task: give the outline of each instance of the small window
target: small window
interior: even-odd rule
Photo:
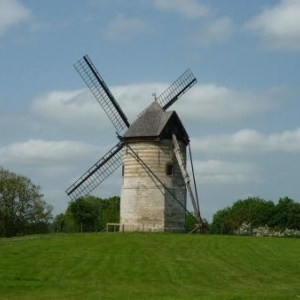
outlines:
[[[166,166],[166,175],[171,176],[173,175],[173,164],[171,163],[167,163]]]
[[[122,176],[123,178],[125,171],[125,167],[123,163],[122,168]]]

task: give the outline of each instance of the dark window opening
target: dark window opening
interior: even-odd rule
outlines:
[[[125,168],[124,164],[123,166],[122,164],[122,178],[124,176]]]
[[[173,175],[173,164],[171,163],[167,163],[166,166],[166,175],[170,175],[169,176]]]

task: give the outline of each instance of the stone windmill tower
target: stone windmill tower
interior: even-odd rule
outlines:
[[[74,199],[87,195],[121,165],[123,181],[121,191],[120,223],[124,231],[184,231],[186,209],[187,189],[190,193],[194,209],[194,213],[200,226],[201,220],[199,205],[194,197],[189,184],[190,180],[186,171],[186,148],[189,143],[189,137],[176,112],[167,110],[180,96],[197,82],[190,70],[185,71],[176,81],[140,114],[136,121],[130,125],[125,115],[100,75],[87,55],[85,56],[74,65],[112,122],[116,129],[120,141],[73,184],[66,191],[69,196]]]
[[[189,141],[189,138],[182,124],[175,111],[164,111],[157,102],[153,102],[136,121],[132,124],[124,135],[123,160],[123,181],[121,193],[121,223],[126,225],[129,231],[131,227],[137,230],[161,230],[159,229],[183,231],[185,222],[186,192],[186,186],[173,150],[174,148],[172,138],[172,134],[176,135],[180,145],[181,152],[185,163],[186,151],[186,147]],[[172,194],[176,196],[175,201]]]

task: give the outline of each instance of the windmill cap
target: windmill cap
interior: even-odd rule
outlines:
[[[189,141],[189,137],[180,119],[175,111],[164,111],[162,107],[156,101],[152,102],[129,128],[125,133],[123,139],[140,139],[147,138],[145,139],[154,138],[154,139],[161,138],[165,138],[172,139],[172,134],[176,134],[177,138],[186,142],[187,144]]]

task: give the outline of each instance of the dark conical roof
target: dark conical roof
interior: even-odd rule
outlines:
[[[180,120],[175,111],[164,111],[160,105],[156,102],[153,102],[138,118],[129,128],[124,135],[124,139],[131,138],[152,138],[162,137],[171,138],[172,132],[179,136],[177,137],[187,141],[189,140],[188,135],[185,130]]]

